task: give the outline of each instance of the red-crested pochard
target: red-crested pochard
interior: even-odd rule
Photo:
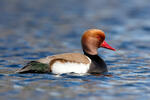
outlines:
[[[102,47],[105,48],[115,51],[115,49],[108,45],[105,40],[105,35],[103,31],[98,29],[90,29],[86,31],[85,31],[81,39],[81,42],[84,54],[76,53],[67,53],[50,56],[40,59],[36,61],[32,61],[22,68],[18,70],[17,69],[17,73],[47,73],[51,72],[55,74],[72,73],[78,73],[82,74],[86,73],[95,74],[101,74],[105,72],[107,72],[107,67],[103,59],[98,56],[98,48]]]

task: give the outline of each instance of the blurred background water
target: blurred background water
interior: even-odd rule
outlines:
[[[149,100],[150,96],[150,44],[150,7],[149,0],[35,0],[0,0],[0,100],[24,100],[28,99],[33,100],[70,100],[121,100]],[[14,72],[25,65],[29,61],[38,59],[50,55],[67,52],[82,52],[80,42],[81,36],[85,30],[91,28],[99,28],[106,32],[106,39],[111,46],[117,49],[117,52],[110,51],[105,49],[100,49],[99,54],[106,62],[109,69],[109,73],[113,76],[97,76],[87,75],[83,76],[69,75],[36,74],[15,74]]]

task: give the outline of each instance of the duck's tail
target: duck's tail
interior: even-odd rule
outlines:
[[[50,68],[48,64],[41,63],[36,61],[32,61],[27,64],[27,65],[20,69],[15,72],[17,73],[49,73],[50,72]]]

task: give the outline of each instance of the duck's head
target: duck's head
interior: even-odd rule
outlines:
[[[82,46],[82,47],[84,51],[85,52],[91,55],[97,55],[98,54],[97,49],[101,47],[109,49],[114,51],[116,50],[109,45],[108,44],[105,40],[104,42],[105,38],[105,34],[102,30],[96,29],[90,29],[86,31],[85,31],[83,35],[81,40]]]

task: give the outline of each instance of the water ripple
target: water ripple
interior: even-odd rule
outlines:
[[[94,0],[96,1],[88,0],[84,1],[78,0],[56,1],[44,0],[36,0],[36,4],[34,0],[27,1],[23,0],[21,1],[15,0],[11,1],[1,0],[0,3],[1,10],[0,21],[0,86],[0,96],[1,100],[19,100],[23,99],[50,100],[86,100],[120,100],[120,98],[123,100],[149,100],[150,96],[150,83],[149,85],[150,77],[150,45],[150,33],[150,19],[149,0],[128,0],[106,1]],[[104,75],[85,75],[67,74],[57,75],[49,73],[50,74],[16,74],[15,71],[25,65],[29,61],[34,60],[55,54],[67,52],[82,52],[80,44],[80,39],[83,31],[90,28],[100,28],[106,32],[106,41],[118,50],[114,52],[104,49],[99,49],[99,55],[104,59],[108,66],[109,72]]]

